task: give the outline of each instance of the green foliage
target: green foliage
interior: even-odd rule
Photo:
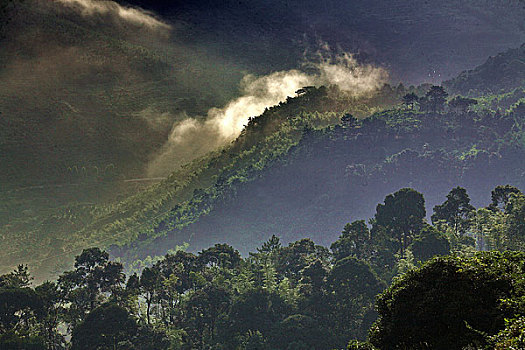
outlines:
[[[422,227],[422,220],[426,214],[423,195],[413,189],[408,188],[404,188],[393,194],[389,195],[385,198],[384,204],[378,204],[376,208],[376,212],[374,224],[374,230],[377,231],[381,228],[385,229],[390,237],[394,237],[398,240],[402,255],[407,247],[411,244],[413,238],[418,234]]]
[[[447,223],[452,229],[456,236],[460,236],[464,235],[466,230],[470,224],[470,217],[474,208],[470,203],[470,199],[465,189],[460,187],[456,187],[450,191],[450,192],[447,196],[447,200],[442,204],[434,207],[434,213],[432,216],[432,222],[435,223],[441,220]]]
[[[415,105],[419,100],[419,98],[414,92],[410,92],[412,93],[409,93],[404,96],[403,97],[403,103],[410,109],[414,109]]]
[[[370,253],[367,245],[371,238],[370,236],[370,232],[364,220],[361,220],[346,224],[342,233],[338,240],[331,245],[331,249],[336,260],[339,260],[349,256],[354,256],[359,259],[362,259],[369,256]]]
[[[504,210],[508,203],[512,194],[518,194],[522,192],[516,187],[510,185],[506,185],[502,186],[500,185],[495,188],[491,193],[492,202],[489,206],[490,209],[497,209]]]
[[[340,346],[344,346],[347,340],[353,338],[363,339],[370,324],[369,313],[374,313],[373,307],[374,297],[387,286],[376,274],[367,262],[359,260],[354,257],[348,257],[341,260],[337,261],[327,277],[330,304],[332,308],[333,319],[335,320],[333,327]]]
[[[442,86],[435,86],[435,85],[430,87],[430,88],[425,95],[420,101],[421,110],[435,112],[440,112],[444,110],[445,104],[448,94]]]
[[[0,276],[0,288],[24,288],[29,287],[33,278],[29,275],[28,265],[18,265],[14,271],[5,275]]]
[[[525,57],[525,43],[518,48],[509,50],[505,52],[489,58],[485,63],[472,70],[462,72],[458,77],[443,83],[446,87],[455,93],[460,93],[466,95],[479,95],[485,93],[499,93],[502,91],[507,91],[524,85],[524,80],[525,72],[523,66],[523,61]]]
[[[103,303],[106,294],[115,295],[122,287],[125,277],[122,271],[122,264],[109,261],[109,255],[98,248],[90,248],[84,250],[75,260],[75,270],[65,272],[58,278],[58,284],[63,293],[64,299],[71,304],[68,310],[68,321],[74,326],[95,308]]]
[[[73,329],[71,341],[72,345],[71,349],[129,349],[130,341],[137,332],[137,326],[135,321],[126,309],[114,304],[102,305],[94,310],[87,316],[83,322]]]
[[[465,98],[460,96],[456,96],[456,97],[449,101],[448,105],[451,109],[457,113],[467,113],[469,109],[472,105],[476,105],[478,103],[477,100],[469,98]]]
[[[190,235],[178,233],[235,196],[239,188],[259,178],[261,173],[287,162],[289,156],[303,139],[319,134],[317,130],[339,122],[342,113],[351,113],[361,118],[386,106],[391,106],[397,102],[397,92],[386,87],[376,94],[358,99],[343,95],[335,89],[320,88],[311,90],[265,111],[261,116],[251,118],[244,131],[234,143],[196,160],[170,175],[166,181],[152,186],[135,194],[136,190],[129,189],[130,196],[116,201],[112,199],[101,205],[97,196],[87,197],[85,201],[76,205],[61,207],[57,210],[48,210],[30,218],[23,216],[13,232],[11,227],[5,232],[17,250],[5,258],[6,263],[23,255],[31,257],[32,265],[42,270],[47,277],[58,261],[72,261],[73,257],[87,246],[111,247],[111,251],[130,265],[138,259],[143,260],[149,255],[154,259],[166,251],[143,254],[154,241],[176,231],[175,244],[182,246],[190,241]],[[50,245],[59,252],[61,259],[45,255],[39,247]],[[99,193],[102,189],[94,184],[81,191],[92,194]],[[309,136],[302,132],[306,126],[312,127],[314,132]],[[108,193],[115,190],[115,183],[111,182],[106,185]],[[195,242],[191,243],[207,246],[209,242]],[[27,238],[31,244],[21,243]],[[24,234],[15,234],[19,228]],[[107,167],[99,166],[99,170]]]
[[[507,205],[506,210],[508,214],[507,221],[507,232],[506,249],[525,251],[525,195],[518,193],[520,194],[513,193],[510,198]]]
[[[330,350],[336,348],[362,349],[387,348],[460,348],[467,345],[519,344],[521,335],[519,320],[505,324],[505,319],[521,317],[525,311],[524,253],[499,253],[473,254],[474,246],[466,248],[466,240],[474,241],[470,236],[444,235],[438,228],[425,223],[422,195],[413,189],[404,188],[386,197],[369,229],[363,219],[346,224],[340,238],[331,245],[332,252],[307,238],[282,246],[280,239],[273,235],[245,259],[230,245],[218,244],[194,254],[179,250],[170,253],[125,278],[122,265],[109,259],[108,253],[97,248],[86,249],[75,258],[74,268],[61,274],[57,282],[47,282],[31,288],[32,277],[26,266],[20,265],[13,272],[0,276],[0,344],[17,348],[128,349],[251,349],[278,350],[303,349]],[[521,248],[525,239],[514,232],[521,232],[523,194],[511,190],[504,212],[496,208],[477,210],[469,231],[477,234],[488,242],[497,234],[499,244]],[[414,232],[410,245],[401,253],[398,237],[407,227]],[[374,301],[395,275],[393,285],[380,295],[375,309]],[[453,243],[457,256],[438,257],[449,253]],[[370,343],[364,342],[369,328],[377,320],[370,332]],[[396,210],[396,205],[405,208],[404,213]],[[493,192],[500,193],[503,186]]]
[[[502,330],[495,336],[491,338],[495,350],[508,350],[521,349],[525,347],[525,317],[524,316],[508,320],[505,320],[505,328]]]
[[[229,318],[233,321],[226,331],[228,335],[238,333],[243,334],[250,330],[258,330],[265,335],[270,335],[275,325],[284,319],[285,315],[289,312],[289,307],[281,296],[274,292],[270,292],[260,289],[253,289],[240,296],[232,305]]]
[[[371,343],[378,348],[399,348],[410,349],[433,348],[462,349],[467,346],[483,346],[487,344],[489,336],[494,335],[504,328],[504,319],[522,311],[502,302],[503,299],[515,300],[523,297],[523,269],[525,257],[522,253],[493,253],[480,253],[471,258],[450,257],[438,258],[432,260],[416,270],[411,271],[396,281],[384,292],[378,298],[379,319],[371,330],[370,337]]]
[[[415,260],[419,262],[425,262],[433,257],[437,255],[448,255],[450,252],[450,244],[445,235],[441,233],[429,224],[422,229],[417,237],[413,241],[410,248]]]
[[[46,349],[45,345],[42,339],[38,337],[30,336],[20,336],[12,332],[8,332],[0,335],[0,345],[2,349],[11,350],[42,350]]]
[[[269,350],[270,348],[264,336],[263,336],[260,331],[251,332],[253,331],[248,331],[245,336],[241,338],[240,344],[237,350]]]
[[[284,276],[291,280],[292,284],[295,285],[300,279],[302,270],[312,263],[318,260],[322,264],[326,264],[329,257],[329,251],[324,247],[315,245],[313,241],[309,239],[303,239],[296,242],[291,243],[286,247],[280,249],[279,256],[276,266],[277,271]]]
[[[375,350],[375,348],[368,342],[360,342],[356,340],[351,340],[353,341],[350,341],[347,347],[347,350]]]
[[[214,344],[217,336],[217,324],[219,317],[228,311],[231,303],[231,297],[226,289],[212,285],[208,285],[203,288],[194,292],[185,303],[185,319],[184,326],[188,335],[195,340],[193,346],[202,348],[207,344]]]
[[[42,312],[43,305],[41,300],[35,292],[29,288],[0,288],[0,326],[2,331],[5,332],[13,331],[18,328],[31,323],[32,319]]]
[[[453,189],[431,218],[436,227],[425,224],[424,196],[410,187],[388,195],[378,207],[370,229],[364,220],[349,222],[330,250],[306,238],[283,246],[275,235],[247,258],[225,243],[206,248],[212,238],[221,241],[220,233],[192,229],[205,218],[230,217],[223,209],[238,199],[241,192],[269,174],[292,174],[295,193],[312,196],[298,207],[272,201],[259,216],[270,217],[314,203],[291,222],[270,224],[278,232],[303,222],[322,228],[312,238],[325,238],[324,222],[334,221],[336,211],[346,213],[377,200],[361,187],[400,188],[397,183],[418,179],[421,184],[459,183],[502,179],[491,168],[521,182],[525,139],[522,47],[488,61],[485,65],[443,85],[452,92],[476,95],[482,90],[494,94],[474,99],[456,95],[446,104],[448,94],[442,86],[410,88],[385,86],[369,96],[355,98],[330,87],[305,87],[282,103],[249,120],[240,137],[227,146],[187,164],[164,181],[140,191],[120,185],[120,175],[139,173],[155,147],[167,137],[136,112],[152,104],[160,110],[177,111],[182,107],[174,102],[173,76],[161,82],[143,82],[176,67],[146,47],[59,18],[53,20],[32,11],[27,12],[48,25],[41,31],[50,37],[59,33],[72,43],[95,43],[82,62],[121,59],[141,74],[101,71],[97,78],[75,93],[57,88],[46,115],[1,118],[14,125],[13,134],[35,129],[34,142],[53,140],[53,148],[77,150],[49,165],[42,156],[33,158],[34,149],[19,150],[33,161],[11,163],[11,136],[1,127],[2,153],[8,155],[1,175],[14,182],[24,166],[36,179],[45,174],[54,179],[66,179],[64,184],[3,192],[6,198],[0,209],[2,269],[12,269],[12,261],[29,261],[43,279],[57,263],[75,262],[73,268],[60,274],[57,282],[46,282],[32,289],[28,267],[23,265],[0,277],[0,348],[147,349],[328,349],[345,347],[351,337],[364,340],[366,330],[376,317],[372,301],[398,271],[409,271],[378,299],[380,318],[371,334],[372,343],[391,348],[458,348],[464,345],[485,345],[493,341],[497,349],[523,346],[523,255],[507,253],[469,256],[477,248],[525,250],[525,199],[516,186],[496,186],[489,209],[474,210],[464,188]],[[254,208],[248,221],[254,226],[227,234],[245,252],[261,237],[253,227],[269,231],[269,221],[257,222]],[[90,136],[102,134],[102,141],[87,151],[75,129]],[[54,135],[54,124],[41,121],[56,118],[69,138],[62,140]],[[458,256],[432,260],[416,270],[409,269],[438,255],[449,254],[451,245]],[[14,103],[11,109],[42,109],[28,97],[24,104]],[[110,261],[108,252],[86,246],[108,248],[126,264],[127,281],[121,261]],[[74,109],[89,94],[89,116]],[[348,349],[373,349],[372,344],[353,341]],[[114,158],[97,158],[105,149],[116,149]],[[174,246],[190,248],[198,254],[167,250]],[[3,2],[0,8],[2,15],[14,1]],[[16,103],[24,97],[8,91]],[[84,128],[70,127],[79,119]],[[140,130],[140,140],[129,136]],[[114,198],[115,193],[125,193],[125,198]],[[216,231],[231,229],[217,224]],[[219,98],[210,93],[203,100]],[[406,108],[394,107],[402,101]]]
[[[221,210],[226,210],[250,188],[256,184],[269,185],[264,181],[272,172],[281,171],[286,175],[282,181],[295,181],[301,190],[290,196],[290,202],[299,196],[308,197],[308,203],[323,203],[321,196],[332,198],[323,205],[322,210],[327,213],[322,224],[341,219],[340,211],[346,208],[351,211],[374,204],[370,195],[365,195],[360,186],[380,189],[383,183],[405,183],[410,179],[416,188],[426,188],[434,183],[446,189],[444,183],[492,183],[504,175],[519,186],[522,172],[520,162],[525,144],[524,128],[518,109],[496,112],[497,108],[520,98],[519,91],[490,100],[490,110],[475,105],[475,112],[455,112],[437,113],[398,108],[376,112],[369,110],[363,114],[355,112],[363,106],[388,106],[385,101],[396,102],[409,91],[426,91],[385,88],[376,95],[359,100],[346,98],[330,88],[312,89],[251,119],[241,136],[226,148],[203,157],[175,172],[165,181],[126,199],[107,205],[83,205],[67,208],[44,219],[39,216],[27,218],[5,232],[7,242],[14,241],[16,250],[5,257],[6,263],[30,254],[31,267],[39,267],[38,276],[46,275],[55,267],[57,259],[66,264],[86,246],[95,245],[107,248],[124,263],[127,271],[134,271],[138,265],[151,265],[171,247],[192,245],[191,249],[202,249],[210,244],[206,219],[222,223],[216,228],[218,240],[226,237],[243,252],[254,249],[254,240],[268,230],[261,218],[291,215],[277,220],[272,228],[294,237],[298,236],[302,224],[311,220],[317,205],[309,205],[300,211],[294,203],[279,203],[279,199],[269,197],[270,203],[257,208],[257,203],[238,202],[240,207],[253,209],[253,214],[241,219],[251,222],[247,233],[222,218],[234,214],[220,215]],[[301,175],[307,159],[324,182],[323,192],[311,191],[319,180],[315,177]],[[41,246],[50,244],[61,252],[59,257],[45,255]],[[344,126],[334,125],[340,121],[341,115],[354,115],[358,120]],[[280,210],[279,204],[292,206],[291,210]],[[355,197],[350,203],[343,199],[345,195]],[[313,238],[321,235],[318,227]],[[503,166],[506,172],[494,172]],[[489,103],[480,99],[480,106]],[[359,119],[372,112],[371,117]],[[493,173],[486,171],[487,163]],[[23,243],[27,237],[31,244]]]

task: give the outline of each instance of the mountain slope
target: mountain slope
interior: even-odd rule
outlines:
[[[0,183],[7,188],[82,181],[82,174],[71,174],[70,167],[86,168],[88,172],[101,171],[109,166],[121,177],[133,177],[142,175],[147,164],[168,138],[173,122],[185,117],[184,113],[204,115],[209,108],[226,103],[235,93],[242,74],[201,51],[179,43],[172,26],[156,19],[148,13],[138,10],[126,16],[118,15],[124,8],[112,7],[99,14],[72,6],[77,2],[61,1],[26,0],[14,2],[17,6],[7,27],[0,54],[0,153],[3,158],[0,164]],[[135,16],[144,21],[152,21],[156,27],[137,24]],[[99,6],[110,6],[111,1]]]
[[[497,185],[507,183],[523,188],[525,184],[525,169],[523,165],[525,138],[523,132],[525,96],[525,86],[497,95],[490,95],[479,98],[472,111],[459,111],[451,107],[445,112],[434,112],[401,107],[377,113],[350,127],[347,121],[341,125],[319,130],[304,129],[288,151],[261,167],[247,160],[248,168],[242,163],[217,178],[213,187],[196,191],[190,201],[178,206],[147,235],[139,235],[137,241],[121,248],[113,247],[113,253],[127,261],[165,253],[166,248],[188,243],[193,251],[208,246],[210,241],[224,241],[235,245],[245,252],[250,250],[273,234],[278,234],[287,242],[309,235],[324,245],[333,240],[344,222],[371,216],[375,205],[387,194],[404,187],[414,187],[426,195],[428,213],[437,204],[441,203],[449,189],[460,185],[467,188],[475,204],[480,206],[488,204],[487,194]],[[264,114],[249,123],[243,134],[227,152],[234,157],[238,148],[261,153],[265,148],[262,144],[288,144],[278,133],[262,139],[260,126],[272,120],[271,115]],[[484,65],[475,69],[485,73],[478,78],[465,81],[464,85],[470,90],[480,90],[502,72],[501,66],[510,66],[516,55],[516,50],[500,55],[500,65]],[[400,86],[394,94],[399,99],[406,91]],[[428,87],[422,86],[416,93],[422,96]],[[303,116],[289,119],[309,123]],[[299,123],[297,129],[304,128],[304,124]],[[503,87],[514,88],[516,83]]]
[[[13,0],[1,11],[2,21],[0,32],[0,122],[0,224],[10,237],[33,230],[19,222],[35,222],[71,207],[114,202],[142,189],[160,179],[144,179],[147,167],[168,139],[173,123],[190,115],[205,115],[210,107],[224,104],[236,94],[242,74],[219,59],[210,56],[201,50],[181,44],[175,34],[174,27],[139,9],[129,12],[111,2],[101,2],[103,13],[91,12],[75,7],[86,2],[35,0]],[[155,26],[148,26],[136,20],[149,21]],[[133,16],[123,17],[120,12]]]
[[[490,58],[483,64],[472,70],[464,71],[457,77],[451,80],[446,81],[442,84],[452,92],[465,95],[470,94],[478,95],[490,93],[498,94],[504,91],[508,91],[525,85],[525,43],[518,48],[509,50]]]
[[[129,264],[138,259],[163,254],[169,249],[189,243],[189,250],[198,250],[220,240],[234,245],[246,252],[275,233],[287,241],[308,235],[322,243],[332,241],[344,223],[352,219],[372,216],[373,206],[387,194],[407,185],[425,193],[429,212],[434,204],[441,202],[448,191],[459,184],[467,187],[476,205],[488,203],[486,196],[494,186],[507,182],[523,189],[524,170],[521,160],[524,156],[523,107],[518,104],[523,97],[523,88],[499,96],[480,99],[475,111],[463,112],[452,109],[442,112],[415,110],[399,105],[402,96],[411,91],[423,97],[429,86],[422,86],[418,89],[392,88],[387,85],[376,94],[357,99],[341,93],[335,88],[309,88],[250,121],[239,138],[223,149],[192,162],[160,183],[124,200],[106,205],[85,204],[65,207],[46,216],[19,219],[2,229],[4,251],[10,252],[1,259],[5,266],[14,261],[31,263],[39,276],[49,276],[59,261],[66,263],[85,246],[111,247],[112,254]],[[341,118],[347,112],[359,117],[372,116],[361,121],[346,117],[342,125]]]
[[[3,228],[4,238],[0,243],[11,246],[11,253],[2,257],[5,264],[11,261],[28,261],[49,273],[57,262],[57,250],[64,257],[70,257],[86,246],[92,245],[107,246],[111,244],[125,244],[144,237],[151,239],[164,234],[171,224],[167,219],[172,215],[182,215],[181,222],[172,224],[182,227],[196,221],[216,204],[227,200],[230,189],[243,182],[251,181],[258,176],[259,172],[287,155],[289,148],[299,143],[304,127],[323,127],[337,122],[340,113],[347,111],[364,116],[374,111],[391,105],[400,98],[401,91],[386,88],[372,96],[359,99],[339,94],[336,89],[312,89],[301,95],[266,111],[263,117],[252,119],[246,131],[233,143],[225,148],[193,162],[174,173],[161,183],[121,201],[104,205],[83,204],[66,206],[41,217],[21,217]],[[20,232],[24,232],[25,239],[20,239]],[[204,201],[200,196],[208,196]],[[160,229],[159,225],[169,225]]]
[[[450,189],[459,185],[465,187],[476,205],[487,205],[490,200],[487,195],[497,184],[508,183],[523,189],[525,185],[525,168],[521,160],[525,157],[523,134],[512,133],[511,129],[524,126],[523,111],[496,118],[493,113],[480,120],[477,113],[453,114],[416,113],[412,111],[394,110],[377,114],[367,119],[359,127],[344,127],[338,126],[321,131],[309,131],[303,134],[301,141],[283,160],[264,169],[250,182],[240,183],[227,193],[226,199],[210,207],[204,216],[195,223],[180,229],[171,230],[166,237],[142,245],[137,243],[130,251],[141,251],[140,257],[163,254],[166,248],[188,242],[191,250],[203,249],[212,241],[232,243],[245,253],[275,233],[287,242],[308,236],[323,244],[329,244],[339,233],[339,229],[346,222],[371,216],[377,203],[387,194],[404,187],[412,187],[425,194],[429,214],[434,205],[441,203]],[[172,225],[182,222],[184,210],[172,215]],[[126,256],[126,250],[115,249],[114,254]],[[195,196],[206,203],[207,195],[198,194]],[[133,253],[124,260],[132,261],[135,257]]]

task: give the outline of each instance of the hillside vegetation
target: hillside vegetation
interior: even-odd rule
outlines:
[[[512,49],[489,58],[484,64],[472,70],[464,71],[455,78],[444,82],[443,85],[452,92],[465,95],[471,95],[478,96],[490,94],[500,94],[521,86],[525,86],[525,43],[518,48]]]
[[[139,237],[163,235],[165,231],[155,230],[156,226],[175,212],[178,205],[183,204],[183,210],[188,210],[183,222],[177,225],[184,226],[194,221],[207,210],[201,199],[192,200],[195,194],[215,191],[216,199],[220,198],[227,188],[234,186],[237,180],[247,176],[243,181],[252,180],[258,170],[266,167],[281,157],[285,156],[290,148],[300,140],[304,126],[310,124],[319,127],[335,123],[338,119],[337,111],[341,113],[347,108],[353,112],[363,116],[370,113],[370,108],[380,108],[391,105],[399,98],[388,89],[377,95],[357,101],[351,97],[339,97],[334,90],[331,94],[324,88],[319,90],[314,89],[286,103],[268,110],[265,114],[268,121],[265,125],[257,124],[261,131],[251,132],[251,136],[242,135],[237,141],[223,151],[219,151],[197,160],[174,173],[165,181],[115,204],[105,205],[80,204],[67,206],[54,211],[49,215],[25,217],[21,216],[4,227],[6,235],[3,243],[20,247],[12,250],[5,258],[11,261],[26,257],[29,249],[34,249],[32,256],[43,262],[46,269],[52,268],[56,262],[56,251],[70,258],[77,250],[88,245],[96,245],[123,244]],[[229,181],[224,188],[215,187],[216,183],[221,176]],[[45,246],[54,248],[42,250]],[[29,245],[23,242],[34,242]],[[255,119],[250,124],[255,125]],[[306,116],[304,121],[302,115]]]
[[[13,271],[0,277],[0,300],[4,301],[0,321],[0,346],[27,349],[241,349],[249,350],[332,349],[454,349],[518,349],[523,347],[525,240],[525,197],[516,187],[496,186],[491,193],[492,201],[487,208],[474,208],[464,187],[453,187],[443,203],[433,208],[432,225],[426,222],[425,198],[412,188],[404,188],[386,196],[378,205],[370,225],[360,219],[346,224],[338,238],[328,248],[305,238],[285,245],[274,235],[244,258],[229,244],[216,244],[195,254],[178,250],[153,261],[139,273],[125,275],[123,265],[98,248],[84,249],[75,259],[74,268],[59,273],[58,281],[32,286],[32,277],[26,266],[20,265]],[[493,252],[475,252],[476,249],[491,249]]]
[[[340,225],[348,219],[371,215],[375,205],[385,194],[401,187],[413,187],[425,194],[429,207],[440,202],[450,187],[461,185],[468,189],[476,206],[488,203],[487,193],[498,184],[507,183],[522,189],[524,180],[523,87],[498,95],[487,95],[474,101],[448,96],[439,94],[439,88],[424,85],[417,88],[391,87],[387,85],[376,94],[356,100],[332,88],[309,88],[299,91],[298,95],[250,120],[240,137],[223,149],[194,161],[171,175],[164,181],[130,197],[109,205],[82,204],[70,205],[39,216],[20,216],[2,229],[7,254],[2,257],[7,269],[13,261],[30,263],[38,276],[47,276],[56,269],[58,261],[65,265],[86,246],[108,247],[113,256],[120,257],[129,270],[142,265],[141,260],[161,255],[180,246],[195,252],[216,241],[234,244],[245,254],[273,234],[279,234],[286,243],[308,235],[323,245],[335,239]],[[415,99],[402,101],[413,92]]]

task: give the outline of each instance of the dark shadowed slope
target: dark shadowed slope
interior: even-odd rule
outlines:
[[[521,47],[509,50],[489,58],[484,64],[472,70],[462,72],[458,77],[444,82],[444,85],[452,92],[465,95],[467,94],[478,95],[491,93],[495,94],[513,89],[525,85],[525,43]]]

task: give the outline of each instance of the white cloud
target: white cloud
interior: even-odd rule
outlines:
[[[315,73],[307,73],[297,70],[282,71],[259,77],[247,74],[241,82],[241,96],[232,100],[223,107],[209,109],[206,118],[188,118],[174,124],[169,139],[161,152],[149,166],[149,176],[167,175],[177,165],[181,165],[189,161],[229,142],[237,137],[247,123],[249,118],[262,114],[266,108],[273,106],[285,101],[287,97],[295,96],[295,92],[301,88],[307,86],[336,85],[339,89],[356,97],[372,92],[381,87],[386,81],[388,77],[387,72],[381,68],[368,65],[360,65],[350,54],[344,54],[332,59],[323,59],[309,66],[314,68]]]
[[[56,2],[61,4],[66,7],[76,11],[85,16],[104,15],[108,15],[113,17],[116,19],[127,22],[134,25],[157,31],[169,31],[171,26],[154,17],[151,13],[141,9],[122,6],[113,1],[105,0],[55,0]]]

